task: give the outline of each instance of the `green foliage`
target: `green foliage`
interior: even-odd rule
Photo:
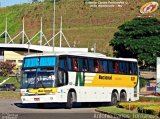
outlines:
[[[145,119],[143,118],[147,119],[152,118],[154,119],[158,119],[158,117],[157,116],[141,113],[139,113],[136,111],[127,110],[123,108],[118,108],[115,106],[109,106],[105,107],[101,107],[97,108],[97,110],[103,112],[103,114],[108,114],[112,116],[113,114],[115,118],[116,117],[128,119],[143,119],[141,118]]]
[[[155,115],[159,116],[160,112],[160,104],[158,103],[156,104],[148,105],[144,105],[138,106],[137,110],[139,111],[137,112],[143,113]]]
[[[49,2],[53,3],[54,1],[55,0],[46,0],[43,2]],[[56,0],[55,2],[58,2],[62,0],[60,0]]]
[[[4,77],[0,76],[0,82],[1,82],[8,77]]]
[[[7,76],[12,73],[13,68],[16,66],[15,64],[7,61],[3,62],[0,62],[0,75],[3,76]]]
[[[154,18],[136,18],[131,21],[127,22],[117,28],[120,30],[114,34],[114,38],[111,40],[110,45],[114,47],[112,48],[116,51],[115,54],[118,57],[122,57],[137,58],[141,66],[147,66],[145,67],[154,66],[155,68],[156,62],[156,57],[160,56],[160,22],[158,19]]]
[[[160,112],[160,103],[158,102],[122,102],[118,104],[117,107],[129,110],[135,110],[141,113],[150,114],[157,116],[158,116],[158,115]]]
[[[108,56],[112,56],[113,52],[112,51],[112,47],[109,46],[109,42],[113,37],[114,33],[117,31],[117,27],[125,22],[130,20],[137,16],[139,9],[137,6],[137,4],[140,6],[149,1],[148,0],[138,1],[130,1],[130,4],[121,8],[114,7],[112,8],[106,7],[108,8],[93,8],[88,4],[84,4],[84,1],[100,1],[102,2],[107,0],[60,0],[56,0],[56,34],[59,30],[60,22],[60,16],[63,16],[63,31],[69,43],[73,47],[75,40],[76,44],[76,47],[83,47],[92,48],[94,43],[96,43],[97,52],[105,53]],[[38,3],[32,4],[28,4],[16,5],[4,8],[0,8],[0,33],[4,32],[5,26],[5,20],[7,15],[8,21],[8,31],[12,38],[18,34],[22,29],[22,18],[25,17],[25,31],[30,40],[40,29],[40,18],[43,17],[43,30],[48,40],[52,37],[53,11],[53,0],[45,0],[45,2]],[[39,37],[37,37],[30,42],[33,44],[37,44],[39,40]],[[21,35],[14,40],[14,43],[20,43],[21,39]],[[55,45],[59,47],[59,37],[56,37],[56,41]],[[158,9],[153,15],[160,18]],[[62,40],[63,47],[67,47],[65,40]],[[3,36],[0,40],[0,43],[4,43],[5,40]],[[50,41],[50,46],[52,43]]]
[[[144,87],[144,85],[145,87],[148,81],[146,79],[142,78],[140,78],[140,88]]]
[[[4,83],[8,84],[6,83],[13,84],[16,86],[16,89],[20,89],[20,85],[19,81],[17,81],[16,77],[9,77],[11,78]]]

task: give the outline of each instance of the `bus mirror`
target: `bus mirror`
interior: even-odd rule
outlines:
[[[58,74],[59,84],[62,85],[63,84],[64,76],[64,75],[63,71],[59,71]]]

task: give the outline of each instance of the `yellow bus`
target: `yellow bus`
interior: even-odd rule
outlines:
[[[22,67],[21,92],[21,97],[22,103],[35,103],[39,104],[50,103],[65,103],[68,109],[72,108],[73,102],[109,102],[113,105],[117,104],[118,101],[135,101],[139,99],[139,77],[137,61],[136,59],[126,58],[118,58],[106,57],[105,55],[97,53],[73,52],[59,52],[51,54],[41,54],[29,55],[24,58]]]

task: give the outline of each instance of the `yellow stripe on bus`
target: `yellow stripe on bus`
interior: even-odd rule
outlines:
[[[138,81],[138,76],[136,75],[128,75],[112,74],[96,74],[96,76],[94,78],[91,82],[86,81],[85,84],[85,86],[95,86],[99,87],[97,86],[106,87],[135,87],[137,85]]]
[[[56,93],[57,92],[57,88],[41,88],[35,89],[31,88],[33,89],[29,89],[29,93],[41,94],[45,94],[48,93],[46,94],[51,93]]]

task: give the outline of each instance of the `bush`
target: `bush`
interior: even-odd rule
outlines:
[[[122,102],[124,103],[120,103],[116,106],[120,108],[126,108],[124,109],[131,110],[138,109],[139,107],[148,106],[155,105],[153,104],[157,105],[159,103],[147,102]]]
[[[155,115],[159,116],[160,112],[160,104],[155,105],[157,104],[152,104],[154,105],[146,106],[138,107],[138,112],[149,114]]]
[[[0,76],[7,76],[12,73],[13,68],[17,65],[16,64],[8,61],[4,61],[6,62],[0,62]]]
[[[145,87],[148,81],[146,79],[142,78],[140,78],[140,88],[144,87],[144,85]]]
[[[150,114],[158,116],[160,116],[160,103],[156,102],[122,102],[124,103],[119,103],[117,106],[117,107],[122,108],[129,110],[135,110],[135,109],[140,113]]]

